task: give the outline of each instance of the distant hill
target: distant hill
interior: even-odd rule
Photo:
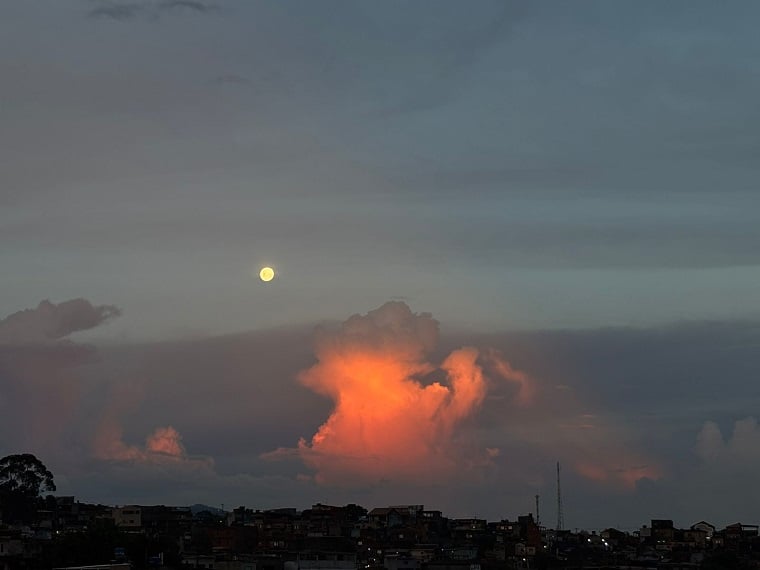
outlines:
[[[194,504],[189,507],[193,515],[195,515],[203,511],[208,511],[213,514],[217,516],[226,516],[227,512],[219,508],[202,504]]]

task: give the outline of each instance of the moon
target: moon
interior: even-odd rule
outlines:
[[[259,273],[259,276],[262,281],[267,282],[271,281],[275,277],[275,272],[273,268],[267,266],[262,268]]]

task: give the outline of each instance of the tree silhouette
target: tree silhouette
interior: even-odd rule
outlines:
[[[34,513],[41,500],[39,495],[44,491],[55,491],[56,488],[52,474],[42,462],[32,454],[15,454],[0,458],[0,506],[2,506],[2,514],[4,522],[12,522],[16,520],[28,520]]]

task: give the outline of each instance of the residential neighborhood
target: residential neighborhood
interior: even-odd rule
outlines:
[[[676,527],[672,520],[653,519],[632,532],[611,528],[600,530],[561,530],[544,526],[530,513],[495,521],[476,518],[449,518],[442,512],[417,504],[391,505],[368,509],[355,504],[337,506],[318,503],[307,509],[283,508],[263,510],[242,506],[229,511],[203,506],[128,505],[112,506],[80,502],[75,497],[48,495],[27,521],[2,519],[0,530],[0,570],[51,568],[187,568],[209,570],[488,570],[522,568],[647,568],[651,569],[760,568],[760,538],[757,525],[737,523],[718,529],[708,521],[698,521],[685,528]]]

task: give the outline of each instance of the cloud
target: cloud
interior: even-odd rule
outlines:
[[[102,305],[96,306],[84,299],[78,298],[56,304],[46,300],[41,301],[35,309],[26,309],[12,314],[0,321],[0,344],[12,344],[43,343],[58,340],[68,336],[73,333],[94,328],[122,314],[118,308],[112,305]]]
[[[163,465],[169,463],[205,464],[213,468],[213,461],[210,457],[189,456],[186,451],[181,434],[171,425],[155,428],[146,438],[143,446],[129,444],[124,441],[124,425],[130,413],[146,406],[146,395],[149,389],[145,381],[133,381],[126,383],[118,383],[113,386],[102,409],[100,420],[94,430],[92,441],[92,454],[95,458],[106,461],[141,463],[149,465]]]
[[[146,440],[146,450],[150,453],[158,453],[175,457],[182,457],[186,455],[180,434],[171,426],[161,428],[157,428]]]
[[[500,376],[517,384],[517,401],[528,402],[526,375],[513,369],[497,352],[465,347],[453,351],[437,366],[427,359],[438,342],[438,323],[428,313],[414,314],[404,302],[389,302],[365,315],[353,315],[336,330],[322,329],[317,334],[315,348],[317,363],[299,375],[300,382],[310,389],[331,399],[335,405],[331,414],[309,441],[301,438],[297,451],[304,463],[316,471],[315,480],[323,484],[369,483],[383,481],[412,481],[423,477],[429,480],[447,479],[463,468],[486,465],[495,454],[493,450],[476,450],[465,441],[459,427],[476,413],[485,398],[490,382],[483,369],[490,366]],[[292,455],[292,450],[280,449],[264,456],[273,459]]]
[[[757,322],[694,323],[668,327],[491,333],[441,331],[432,315],[414,313],[404,303],[392,303],[341,324],[320,327],[315,335],[311,325],[181,341],[84,347],[65,338],[0,347],[0,444],[4,449],[35,452],[51,467],[65,492],[98,502],[157,501],[253,504],[257,506],[308,505],[314,499],[382,506],[406,497],[464,516],[476,508],[487,517],[505,516],[502,505],[512,505],[510,515],[532,510],[532,495],[553,493],[555,461],[561,461],[569,524],[607,523],[611,512],[619,513],[619,521],[642,522],[656,506],[665,518],[687,513],[695,520],[725,511],[725,504],[692,505],[682,497],[701,496],[732,478],[744,480],[757,475],[760,461],[752,452],[758,429],[751,420],[732,421],[750,415],[754,400],[746,397],[756,376]],[[348,374],[359,365],[377,372],[377,383],[361,415],[350,415],[349,400],[356,402],[375,376]],[[695,429],[707,414],[716,419],[701,430],[701,456],[694,455]],[[35,326],[25,338],[48,338],[47,328]],[[370,442],[366,449],[353,442],[349,428]],[[725,390],[716,396],[714,378],[721,376]],[[392,401],[394,394],[407,395],[413,404]],[[300,447],[292,443],[309,434]]]
[[[133,18],[142,12],[145,6],[138,3],[111,3],[98,6],[89,11],[88,15],[93,18],[99,18],[110,19],[118,21],[125,21]]]
[[[690,430],[691,441],[680,450],[671,452],[673,472],[656,482],[648,481],[638,486],[636,500],[641,503],[642,514],[651,518],[667,517],[680,520],[684,526],[699,520],[707,520],[719,526],[738,521],[750,522],[757,517],[754,501],[748,499],[760,473],[760,427],[754,416],[748,416],[740,419],[717,422],[712,420],[703,422],[697,432]],[[673,431],[661,430],[667,440],[673,436]],[[713,391],[713,398],[720,398],[720,392]],[[721,428],[721,423],[730,427]]]
[[[695,451],[700,458],[706,461],[710,461],[714,460],[725,451],[726,445],[724,441],[723,436],[719,427],[715,422],[706,421],[703,426],[697,437],[697,441]]]
[[[633,491],[642,480],[659,480],[663,475],[663,469],[655,464],[636,464],[643,459],[623,450],[622,452],[605,454],[606,456],[578,461],[571,464],[574,470],[583,477],[596,483],[622,487]]]
[[[82,298],[56,304],[44,299],[36,308],[19,311],[0,320],[0,435],[0,444],[7,448],[48,448],[57,445],[61,437],[66,437],[81,402],[84,386],[79,375],[81,365],[94,363],[98,357],[95,347],[80,344],[67,339],[74,333],[94,328],[121,314],[114,305],[95,305]],[[25,429],[19,430],[18,425],[24,425]]]
[[[151,464],[164,464],[168,462],[184,462],[206,464],[213,467],[213,459],[206,457],[189,457],[186,451],[180,433],[172,426],[159,427],[146,437],[144,446],[128,445],[123,440],[123,431],[117,423],[108,423],[100,428],[95,438],[94,445],[94,454],[100,460],[136,462]]]
[[[194,0],[162,0],[159,1],[129,2],[103,1],[89,11],[88,15],[93,18],[111,19],[118,21],[126,21],[142,16],[153,18],[159,17],[162,13],[183,11],[201,14],[211,13],[219,9],[216,4]]]
[[[699,458],[706,463],[728,468],[738,467],[751,467],[755,469],[760,469],[760,427],[755,417],[749,417],[735,421],[731,435],[726,440],[718,424],[712,421],[705,422],[697,437],[695,450]]]
[[[642,479],[658,480],[667,472],[652,454],[640,451],[631,428],[584,399],[584,393],[565,384],[567,369],[554,378],[539,379],[509,363],[503,355],[527,353],[520,341],[531,334],[484,336],[470,335],[482,348],[468,346],[466,336],[460,334],[447,355],[438,350],[438,322],[429,314],[414,314],[404,302],[391,302],[365,315],[353,315],[338,328],[319,328],[314,344],[317,362],[297,376],[303,385],[333,402],[329,416],[309,439],[301,438],[296,448],[281,446],[260,456],[264,460],[289,462],[298,459],[314,471],[314,482],[323,486],[360,486],[477,481],[494,471],[527,481],[559,458],[570,472],[596,485],[623,492],[633,491]],[[548,350],[538,354],[545,361],[555,361],[561,369],[568,356]]]
[[[188,455],[181,435],[177,429],[170,425],[155,428],[146,438],[143,446],[125,443],[124,437],[123,418],[127,412],[144,404],[143,396],[144,391],[142,386],[131,385],[122,387],[113,391],[103,413],[99,424],[95,427],[91,451],[92,456],[98,460],[113,463],[122,463],[132,465],[139,465],[142,470],[150,467],[161,468],[170,467],[179,473],[190,471],[214,472],[214,460],[210,457]]]
[[[218,7],[214,4],[207,2],[203,2],[195,0],[165,0],[159,4],[160,9],[167,10],[180,10],[184,9],[201,13],[206,13],[218,10]]]

